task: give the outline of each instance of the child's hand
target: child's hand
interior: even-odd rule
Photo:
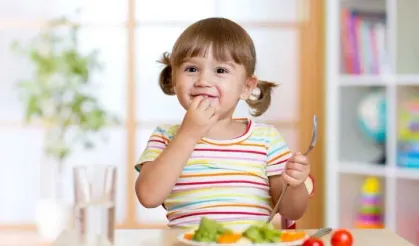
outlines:
[[[212,126],[212,125],[218,121],[217,109],[211,105],[210,99],[203,96],[197,96],[192,100],[185,116],[182,123],[181,128],[182,132],[187,132],[188,135],[198,141],[200,139],[205,135]]]
[[[296,153],[290,158],[286,164],[285,170],[283,174],[284,181],[292,187],[295,187],[300,185],[304,183],[308,177],[310,172],[310,165],[309,161],[307,157],[298,152],[299,153]]]

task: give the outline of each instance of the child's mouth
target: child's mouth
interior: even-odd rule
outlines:
[[[216,96],[208,94],[194,94],[190,96],[193,98],[194,98],[198,96],[202,96],[207,98],[214,99],[218,98],[218,96]]]
[[[202,96],[209,99],[211,104],[212,105],[216,105],[218,101],[219,97],[214,95],[208,94],[194,94],[190,95],[192,101],[195,97]]]

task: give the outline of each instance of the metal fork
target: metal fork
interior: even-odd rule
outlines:
[[[313,233],[310,237],[317,238],[319,238],[328,234],[331,232],[332,232],[332,228],[321,228],[319,229]]]
[[[310,144],[308,148],[304,154],[305,156],[312,151],[312,150],[315,146],[317,141],[317,120],[318,122],[317,117],[315,114],[313,117],[313,123],[312,136]],[[290,185],[288,184],[287,183],[281,194],[267,221],[267,223],[270,223],[275,215],[283,198],[285,193]]]

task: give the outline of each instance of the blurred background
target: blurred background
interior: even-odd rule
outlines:
[[[202,18],[217,16],[229,18],[241,24],[250,34],[256,45],[258,60],[256,73],[260,79],[274,81],[280,85],[275,92],[271,107],[266,114],[256,120],[277,126],[293,151],[304,151],[310,140],[313,114],[318,114],[320,127],[318,144],[311,154],[312,174],[315,180],[315,192],[306,215],[297,224],[297,228],[340,227],[386,227],[414,242],[419,226],[419,92],[419,33],[415,31],[417,0],[175,0],[72,0],[2,1],[0,12],[0,148],[1,152],[0,193],[0,229],[35,230],[57,224],[57,219],[45,219],[45,215],[55,218],[63,217],[72,199],[72,166],[106,164],[118,167],[116,214],[118,228],[162,228],[167,224],[164,208],[146,209],[139,204],[134,194],[134,184],[137,174],[133,166],[157,124],[181,122],[184,114],[175,97],[165,96],[158,87],[158,75],[162,67],[157,61],[165,51],[170,51],[178,35],[189,25]],[[236,111],[236,117],[250,117],[247,106],[243,104]]]

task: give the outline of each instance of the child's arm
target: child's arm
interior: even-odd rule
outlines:
[[[307,158],[300,153],[292,155],[287,145],[284,140],[276,129],[272,128],[268,134],[267,159],[267,164],[266,171],[269,178],[270,186],[270,193],[274,207],[286,184],[290,184],[279,207],[279,214],[283,217],[289,220],[297,220],[302,217],[307,208],[309,196],[309,194],[305,185],[305,181],[308,177],[310,169],[310,166]]]
[[[281,216],[290,220],[297,220],[301,218],[304,214],[308,206],[309,194],[306,187],[304,183],[303,183],[295,187],[288,187],[283,199],[279,207],[279,211],[278,211]],[[272,200],[274,204],[278,201],[285,183],[283,175],[278,175],[269,177],[271,193]]]
[[[140,202],[144,207],[149,208],[160,206],[167,197],[176,183],[178,178],[194,149],[196,142],[195,140],[180,132],[173,139],[162,152],[154,161],[144,163],[138,176],[136,181],[135,188],[137,196]]]
[[[137,197],[143,206],[149,208],[160,206],[168,196],[175,185],[183,169],[191,155],[197,142],[218,120],[217,110],[213,107],[211,107],[209,99],[202,97],[196,97],[190,104],[181,126],[172,141],[165,146],[163,151],[160,150],[158,154],[154,153],[152,158],[146,158],[147,160],[142,163],[141,170],[135,184],[135,189]]]

